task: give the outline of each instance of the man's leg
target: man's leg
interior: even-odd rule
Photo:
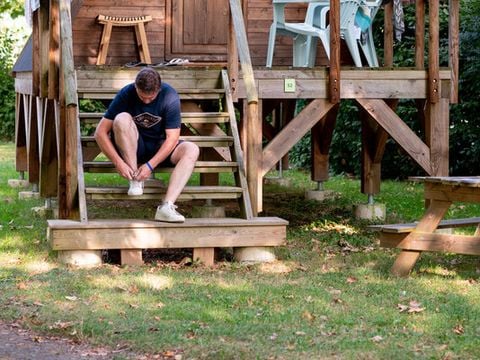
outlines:
[[[121,156],[126,163],[135,171],[137,170],[137,150],[139,133],[131,115],[125,112],[117,115],[114,120],[113,125],[113,130],[115,142]]]
[[[176,147],[171,156],[171,162],[176,165],[171,175],[164,201],[174,203],[187,183],[193,171],[194,167],[199,155],[199,149],[197,145],[191,142],[183,142]]]
[[[114,118],[113,129],[115,141],[117,147],[123,160],[125,161],[132,170],[132,176],[137,170],[137,151],[139,134],[136,126],[130,114],[126,113],[120,113]],[[143,194],[143,181],[130,180],[128,195],[133,196],[138,196]]]

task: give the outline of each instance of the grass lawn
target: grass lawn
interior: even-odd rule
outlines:
[[[94,269],[73,269],[58,264],[46,240],[46,221],[34,215],[30,208],[44,204],[42,200],[18,200],[18,190],[9,188],[6,180],[17,177],[14,166],[14,144],[4,142],[0,147],[0,318],[40,332],[71,337],[84,341],[144,353],[163,355],[182,354],[183,359],[470,359],[480,358],[480,263],[478,257],[431,253],[422,255],[410,277],[403,279],[392,277],[389,272],[398,251],[379,247],[374,233],[366,230],[367,222],[355,220],[352,214],[355,204],[367,201],[358,180],[335,176],[324,185],[338,194],[335,199],[322,203],[303,200],[304,190],[315,188],[307,173],[296,171],[284,172],[294,185],[288,188],[265,186],[264,215],[281,217],[289,220],[287,245],[276,250],[279,259],[276,263],[246,266],[226,260],[219,261],[214,269],[180,261],[188,252],[180,250],[173,254],[149,254],[146,266],[125,268],[110,263]],[[384,181],[377,201],[387,205],[387,222],[416,221],[423,212],[422,185],[409,182]],[[98,203],[89,209],[89,216],[114,218],[125,212],[140,217],[153,217],[154,204],[145,203],[141,208]],[[480,206],[459,203],[448,214],[452,217],[479,216]],[[180,209],[188,215],[188,207],[181,205]]]

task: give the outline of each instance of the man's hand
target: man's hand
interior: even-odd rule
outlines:
[[[138,168],[138,169],[135,175],[135,180],[139,181],[143,181],[147,180],[150,176],[152,172],[145,163]]]
[[[122,160],[119,160],[115,165],[116,168],[118,173],[123,177],[129,180],[136,180],[135,173],[136,173],[127,163]]]

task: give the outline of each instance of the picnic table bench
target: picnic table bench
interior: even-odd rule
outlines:
[[[464,219],[456,219],[442,220],[450,206],[455,202],[463,202],[480,203],[480,177],[412,177],[411,180],[424,182],[425,189],[424,195],[427,205],[424,215],[418,223],[378,225],[369,226],[371,230],[380,230],[380,246],[387,247],[394,247],[402,249],[392,268],[392,273],[401,276],[407,276],[415,264],[422,251],[430,251],[447,252],[471,255],[480,255],[480,217],[475,217]],[[436,232],[439,229],[459,227],[465,226],[477,226],[474,235],[448,234]]]

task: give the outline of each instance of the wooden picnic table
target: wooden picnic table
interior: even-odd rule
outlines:
[[[464,219],[442,220],[451,205],[455,202],[461,202],[480,203],[480,176],[474,177],[414,177],[409,179],[416,181],[422,181],[424,185],[424,196],[427,206],[424,214],[420,221],[413,226],[400,226],[385,225],[382,229],[380,240],[381,246],[398,248],[402,249],[392,268],[392,273],[401,276],[407,276],[415,264],[422,251],[434,251],[473,255],[480,255],[480,218]],[[456,234],[449,234],[436,232],[438,228],[478,225],[473,236]]]

